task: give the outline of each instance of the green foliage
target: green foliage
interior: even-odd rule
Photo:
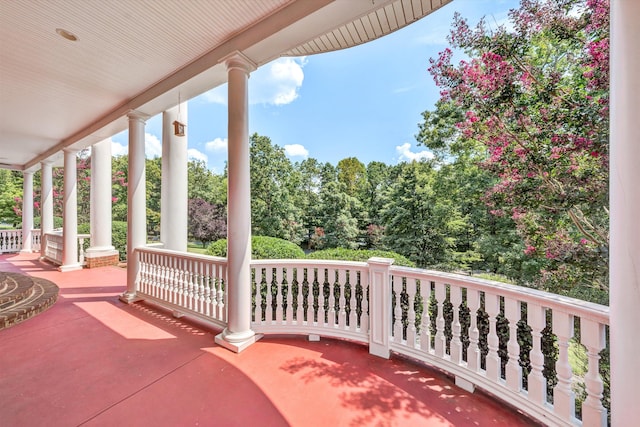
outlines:
[[[13,171],[4,169],[0,169],[0,223],[5,223],[15,227],[21,222],[21,217],[16,209],[18,207],[16,201],[22,197],[22,185],[23,181],[21,172]]]
[[[436,172],[429,162],[413,162],[404,165],[398,178],[389,189],[387,200],[382,216],[386,228],[384,242],[386,247],[406,256],[420,267],[440,265],[453,259],[455,244],[455,234],[466,225],[456,205],[455,207],[450,200],[436,196]]]
[[[268,236],[251,236],[252,255],[252,259],[295,259],[304,258],[304,251],[297,245],[291,242],[281,239]],[[221,239],[210,244],[207,249],[207,254],[214,256],[227,257],[227,239]]]
[[[124,262],[127,258],[126,248],[127,240],[127,223],[123,221],[112,221],[112,243],[114,247],[119,253],[119,260]],[[90,223],[80,223],[77,230],[79,234],[90,234]]]
[[[481,22],[474,29],[459,15],[455,16],[450,39],[451,45],[469,58],[454,65],[452,50],[447,48],[431,61],[430,71],[442,94],[436,114],[426,113],[419,137],[437,153],[464,150],[479,144],[484,149],[481,163],[493,180],[485,186],[484,200],[494,216],[509,218],[515,225],[525,257],[509,254],[505,274],[515,274],[520,282],[526,282],[553,292],[567,293],[576,288],[597,288],[605,293],[608,289],[608,234],[609,78],[609,2],[605,0],[525,1],[509,14],[513,25],[492,29]],[[500,241],[504,228],[493,235]]]
[[[323,208],[320,218],[324,228],[318,247],[330,248],[333,247],[345,247],[351,249],[356,249],[359,245],[357,238],[359,233],[358,222],[357,218],[363,214],[362,206],[357,198],[350,196],[343,190],[343,186],[337,182],[333,181],[322,188],[320,195],[321,204]]]
[[[380,250],[358,250],[343,248],[332,248],[313,252],[307,255],[307,258],[311,259],[332,260],[357,261],[366,262],[369,258],[374,257],[390,258],[394,259],[394,265],[400,266],[415,267],[415,263],[403,256],[395,252]]]
[[[307,234],[303,227],[303,217],[302,212],[296,204],[294,195],[297,189],[293,167],[282,148],[272,144],[268,137],[253,134],[250,139],[251,185],[251,198],[252,234],[276,237],[298,243],[302,241]]]

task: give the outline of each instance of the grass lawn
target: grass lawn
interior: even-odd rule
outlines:
[[[204,249],[200,243],[195,243],[189,242],[188,244],[187,251],[192,253],[205,254],[206,256],[206,246]]]

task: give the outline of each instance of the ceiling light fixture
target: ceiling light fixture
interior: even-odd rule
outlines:
[[[62,37],[70,41],[76,41],[79,39],[74,34],[66,30],[61,28],[58,28],[54,31]]]

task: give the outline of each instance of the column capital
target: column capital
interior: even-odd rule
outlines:
[[[73,147],[66,147],[62,149],[65,154],[74,154],[74,155],[81,151],[80,149]]]
[[[248,74],[257,69],[257,64],[242,53],[238,51],[235,51],[230,54],[226,56],[221,60],[225,65],[228,71],[235,69],[240,69]]]
[[[30,170],[23,170],[22,173],[24,175],[33,175],[34,173],[34,171]]]
[[[54,160],[50,159],[45,159],[40,162],[41,166],[52,166],[54,164]]]
[[[127,112],[127,116],[130,121],[132,120],[139,121],[144,123],[149,117],[150,116],[139,111],[135,110],[132,109]]]

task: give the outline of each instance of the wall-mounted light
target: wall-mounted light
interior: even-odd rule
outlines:
[[[74,42],[78,40],[78,37],[72,33],[64,29],[60,28],[56,28],[56,33],[62,37],[70,41],[74,41]]]

